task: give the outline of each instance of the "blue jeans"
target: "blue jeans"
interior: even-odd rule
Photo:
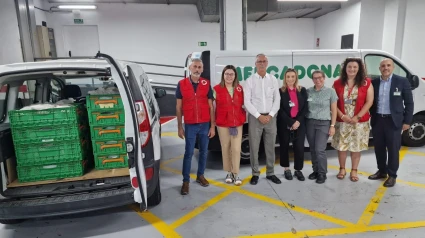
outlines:
[[[210,127],[210,123],[201,123],[197,124],[185,124],[185,152],[183,162],[183,167],[182,172],[183,178],[183,182],[189,182],[190,180],[191,163],[193,155],[196,140],[198,137],[199,154],[198,169],[197,174],[198,176],[203,175],[205,170],[208,151],[208,147],[209,139],[208,135]]]

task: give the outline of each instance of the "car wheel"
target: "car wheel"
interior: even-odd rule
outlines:
[[[8,224],[18,224],[23,222],[25,220],[19,219],[0,219],[0,223],[3,224],[7,225]]]
[[[412,147],[420,147],[424,145],[425,145],[425,116],[423,115],[417,115],[413,117],[413,120],[411,126],[408,130],[404,131],[402,137],[402,141],[405,146]]]
[[[249,140],[248,133],[246,133],[242,135],[241,148],[241,159],[240,163],[243,164],[249,164],[250,162],[250,151]]]
[[[148,199],[148,205],[151,206],[155,206],[159,204],[160,204],[162,197],[161,198],[160,184],[160,180],[158,175],[158,182],[156,187],[153,193]]]

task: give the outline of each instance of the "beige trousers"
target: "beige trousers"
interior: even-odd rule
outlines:
[[[229,127],[221,127],[217,126],[217,128],[221,145],[222,153],[223,166],[223,170],[234,173],[239,174],[240,162],[241,145],[242,135],[242,126],[237,127],[238,134],[235,136],[231,136],[229,132]]]

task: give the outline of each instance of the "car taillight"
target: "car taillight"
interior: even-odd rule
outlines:
[[[146,168],[145,171],[146,180],[151,180],[153,176],[154,172],[153,167],[148,167],[150,168]]]
[[[150,124],[149,119],[144,101],[136,101],[136,104],[138,104],[139,112],[138,110],[137,115],[139,126],[139,130],[141,142],[141,146],[144,147],[146,146],[150,138]]]
[[[137,177],[132,177],[131,182],[132,187],[136,189],[140,186],[139,185],[138,182]]]

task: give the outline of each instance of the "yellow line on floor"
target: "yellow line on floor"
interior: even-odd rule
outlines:
[[[177,132],[163,132],[162,131],[161,136],[168,137],[172,137],[181,138],[179,137]]]
[[[336,235],[356,234],[368,232],[376,232],[383,231],[396,230],[416,228],[425,227],[425,221],[417,221],[415,222],[406,222],[400,223],[386,224],[366,226],[357,226],[342,228],[335,228],[312,230],[308,230],[296,231],[296,230],[289,232],[269,234],[265,234],[242,236],[238,236],[238,238],[249,238],[253,237],[258,238],[280,238],[284,237],[293,238],[299,238],[312,237],[327,236],[325,237]]]
[[[386,192],[388,188],[382,186],[385,182],[386,181],[382,181],[379,185],[379,187],[376,191],[374,195],[367,206],[359,219],[357,223],[359,225],[369,225],[373,218],[378,208],[380,203]],[[405,156],[408,149],[409,148],[403,147],[402,147],[400,151],[400,165],[403,160]]]
[[[136,213],[146,221],[156,228],[156,230],[162,234],[165,238],[178,238],[183,237],[180,235],[176,232],[167,224],[159,218],[149,211],[145,212],[141,212],[139,208],[135,205],[131,205],[133,206],[130,206]]]
[[[183,158],[184,157],[184,153],[183,155],[178,156],[170,159],[168,160],[163,161],[161,164],[161,166],[163,166],[173,162],[177,160],[179,160]]]
[[[277,199],[272,198],[252,192],[248,191],[244,189],[239,189],[241,190],[234,190],[237,192],[255,199],[269,203],[278,206],[287,208],[306,215],[319,219],[343,226],[347,227],[349,226],[353,226],[354,224],[334,217],[327,215],[311,210],[296,206],[297,205],[290,204]]]
[[[175,229],[177,228],[201,213],[209,208],[221,200],[225,198],[232,193],[233,193],[233,191],[227,190],[223,192],[212,198],[203,204],[197,207],[193,210],[177,220],[170,225],[171,229]]]
[[[285,202],[262,195],[251,192],[241,188],[240,186],[231,186],[224,183],[220,182],[207,178],[206,178],[211,185],[217,186],[230,191],[238,192],[244,195],[272,204],[282,207],[286,207],[297,212],[330,222],[336,224],[343,226],[352,226],[355,224],[330,216],[311,210],[292,205]],[[181,172],[177,170],[167,167],[162,168],[170,173],[180,174]],[[191,174],[191,179],[196,179],[196,175]]]

